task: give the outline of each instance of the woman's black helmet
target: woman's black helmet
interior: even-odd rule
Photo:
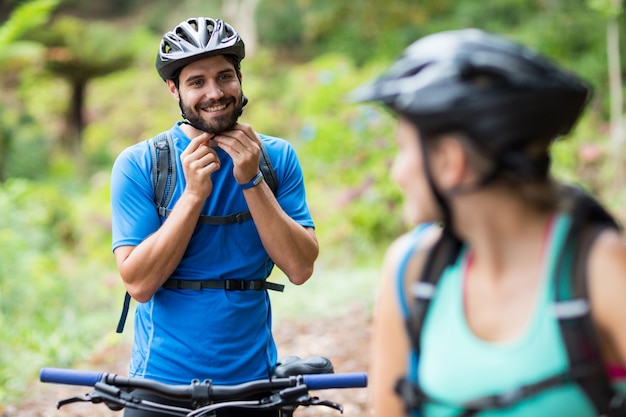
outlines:
[[[159,74],[164,80],[173,79],[177,77],[181,69],[188,64],[197,60],[211,56],[220,55],[233,55],[238,63],[245,57],[245,50],[244,43],[234,28],[222,20],[200,17],[186,20],[177,25],[172,31],[166,33],[162,39],[156,61],[156,67]]]
[[[577,120],[587,101],[589,90],[588,86],[574,75],[563,70],[547,59],[520,45],[495,35],[476,29],[466,29],[439,33],[425,37],[413,43],[379,79],[354,91],[351,98],[355,101],[379,101],[413,121],[424,136],[456,131],[464,132],[485,155],[497,158],[509,149],[521,147],[530,142],[551,142],[555,137],[568,133]]]

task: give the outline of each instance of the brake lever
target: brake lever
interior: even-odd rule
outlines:
[[[323,400],[317,397],[310,397],[310,403],[308,404],[303,404],[301,405],[309,406],[311,405],[316,406],[321,405],[319,406],[324,406],[338,410],[339,412],[343,414],[344,409],[342,405],[331,401],[325,400]]]
[[[108,408],[114,411],[120,411],[125,407],[117,401],[111,401],[111,397],[108,395],[102,395],[95,390],[82,396],[76,396],[64,399],[57,402],[57,410],[64,406],[70,404],[78,402],[90,402],[94,404],[105,403]]]
[[[81,396],[76,396],[68,398],[61,400],[58,401],[56,405],[57,409],[59,409],[64,406],[72,403],[79,402],[92,402],[92,398],[88,393],[87,395]]]
[[[118,388],[99,382],[95,384],[95,389],[85,395],[72,397],[57,402],[57,408],[76,402],[90,402],[94,404],[104,403],[107,407],[113,411],[120,411],[126,408],[136,409],[146,411],[157,413],[163,413],[175,416],[186,416],[191,410],[184,408],[165,405],[142,400],[135,397],[132,394]]]
[[[343,413],[343,406],[337,403],[315,397],[310,395],[306,386],[297,386],[284,389],[269,397],[266,401],[265,407],[271,407],[276,408],[278,407],[285,408],[301,406],[326,406],[337,410]]]
[[[82,396],[76,396],[62,400],[57,403],[57,409],[65,405],[76,402],[90,402],[94,404],[99,404],[103,403],[110,409],[114,411],[120,411],[126,407],[134,408],[142,401],[137,399],[129,393],[118,388],[101,382],[97,382],[92,391]]]
[[[299,406],[326,406],[337,410],[343,414],[343,406],[337,403],[310,396],[307,386],[297,386],[284,389],[267,397],[258,400],[218,403],[205,406],[195,410],[187,415],[189,417],[196,417],[205,416],[210,412],[214,411],[220,408],[239,407],[260,410],[264,410],[289,409],[294,410]]]
[[[282,405],[283,407],[296,406],[326,406],[337,410],[343,413],[343,406],[339,404],[327,400],[323,400],[318,397],[311,396],[306,386],[297,386],[284,389],[280,391],[269,399],[276,397],[273,404]]]

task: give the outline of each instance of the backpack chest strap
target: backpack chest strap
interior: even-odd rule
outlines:
[[[285,285],[270,282],[263,280],[245,280],[237,279],[215,280],[191,280],[169,279],[163,284],[162,288],[175,289],[198,290],[209,289],[220,289],[228,291],[271,290],[283,292]],[[131,296],[126,291],[122,310],[116,331],[118,333],[122,333],[130,307]]]
[[[272,290],[282,292],[284,289],[284,285],[266,281],[267,280],[246,280],[240,279],[210,280],[192,280],[168,279],[162,286],[163,288],[170,289],[175,289],[194,290],[199,291],[205,289],[220,289],[230,291],[267,290]]]
[[[201,215],[198,219],[198,223],[203,224],[215,226],[233,224],[237,223],[238,224],[244,223],[252,218],[250,211],[243,211],[234,214],[223,216],[217,216]],[[163,217],[169,216],[172,210],[159,206],[157,209],[159,215]]]

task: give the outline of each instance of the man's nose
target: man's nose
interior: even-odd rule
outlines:
[[[210,81],[206,83],[205,96],[206,94],[207,98],[213,99],[217,99],[221,98],[225,95],[224,94],[219,84],[219,83],[214,80],[210,80]]]

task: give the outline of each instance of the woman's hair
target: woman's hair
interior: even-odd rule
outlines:
[[[509,169],[505,166],[499,167],[497,161],[487,155],[464,133],[456,132],[452,136],[460,142],[467,156],[469,162],[482,180],[480,186],[486,187],[490,186],[503,188],[512,191],[519,197],[530,203],[539,210],[552,211],[561,204],[558,191],[562,185],[549,172],[549,145],[542,141],[528,142],[524,148],[517,151],[524,156],[521,160],[547,160],[548,166],[543,175],[520,175],[519,171]],[[442,137],[449,137],[450,133],[440,135],[432,135],[423,137],[426,150],[436,147]]]

